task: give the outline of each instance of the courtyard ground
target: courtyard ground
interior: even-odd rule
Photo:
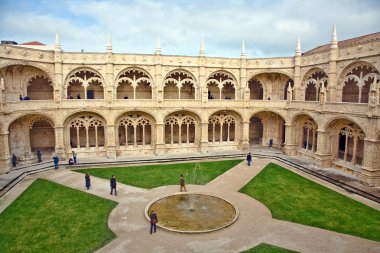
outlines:
[[[260,202],[238,191],[265,167],[272,160],[268,159],[254,159],[253,166],[249,167],[243,162],[233,168],[204,186],[196,185],[187,185],[188,191],[205,192],[220,196],[236,205],[240,213],[239,217],[235,223],[224,229],[205,234],[187,234],[175,233],[160,229],[153,235],[149,235],[149,223],[144,214],[144,210],[147,204],[153,199],[160,196],[178,192],[178,185],[164,186],[148,190],[122,184],[118,185],[118,197],[109,195],[109,180],[93,177],[90,193],[104,198],[111,199],[119,203],[109,216],[109,227],[118,237],[97,252],[229,252],[241,252],[264,242],[265,243],[300,252],[380,252],[380,243],[352,236],[280,220],[273,219],[269,210]],[[52,181],[78,190],[85,191],[83,174],[63,169],[56,171],[47,171],[27,178],[0,199],[0,212],[20,194],[36,178],[44,178]],[[360,201],[370,203],[375,209],[380,210],[380,205],[374,203],[357,196]],[[314,180],[344,194],[348,194],[341,190],[320,180]],[[292,170],[288,165],[279,164]]]

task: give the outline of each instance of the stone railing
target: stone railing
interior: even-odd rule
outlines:
[[[318,101],[293,101],[289,104],[286,100],[252,100],[248,101],[238,100],[206,100],[206,101],[190,99],[183,100],[179,99],[165,99],[161,100],[151,99],[116,99],[110,102],[104,99],[62,99],[60,103],[53,100],[40,100],[18,101],[11,101],[3,104],[3,112],[8,113],[19,111],[37,111],[46,110],[67,109],[105,108],[112,108],[116,109],[123,108],[133,109],[144,108],[155,108],[159,107],[168,108],[181,108],[185,109],[198,108],[212,108],[227,109],[236,108],[265,109],[284,109],[286,108],[304,111],[314,111],[329,113],[335,113],[359,115],[369,115],[379,117],[380,113],[379,106],[373,110],[367,104],[338,102],[327,102],[324,106],[320,105]]]

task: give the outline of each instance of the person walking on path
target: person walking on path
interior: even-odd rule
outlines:
[[[75,165],[77,162],[77,155],[75,151],[72,151],[73,161]]]
[[[156,233],[156,223],[158,223],[158,221],[157,214],[152,210],[151,209],[150,218],[150,225],[151,223],[150,230],[150,234],[152,234],[152,232]]]
[[[117,196],[116,185],[116,180],[115,175],[112,175],[111,179],[110,180],[110,184],[111,190],[110,195],[114,194],[113,193],[114,190],[115,196]]]
[[[37,150],[37,155],[38,163],[42,162],[42,155],[40,151],[41,150]]]
[[[56,154],[53,158],[54,166],[55,170],[58,170],[58,167],[59,159],[57,155]]]
[[[249,152],[246,158],[248,165],[249,167],[251,165],[252,157],[251,153]]]
[[[12,154],[11,163],[12,161],[12,166],[15,167],[16,167],[17,161],[17,156],[14,154]]]
[[[188,191],[186,189],[185,183],[185,179],[183,175],[181,173],[179,182],[180,184],[180,191],[181,193],[183,188],[184,192]]]
[[[85,183],[87,190],[89,190],[91,185],[91,181],[90,176],[88,173],[86,173],[85,178]]]

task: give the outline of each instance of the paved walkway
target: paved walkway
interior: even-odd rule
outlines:
[[[217,253],[230,252],[240,252],[248,249],[263,242],[301,252],[380,252],[380,243],[356,237],[284,221],[272,219],[270,212],[263,204],[244,194],[237,192],[271,160],[263,159],[254,159],[253,166],[249,167],[243,162],[204,186],[191,185],[187,186],[188,191],[205,192],[222,197],[236,205],[240,213],[239,217],[234,224],[226,228],[213,232],[204,234],[182,234],[159,229],[156,234],[149,235],[149,223],[144,214],[144,210],[147,204],[153,199],[160,196],[178,192],[178,186],[166,186],[149,190],[118,184],[118,197],[109,195],[109,180],[92,177],[92,187],[88,192],[84,186],[84,175],[68,170],[49,171],[32,176],[17,186],[4,196],[10,204],[31,182],[33,178],[44,178],[92,194],[119,202],[117,206],[111,213],[109,220],[109,226],[116,234],[117,238],[104,247],[98,250],[99,253],[114,252],[213,252]],[[7,205],[2,197],[0,201],[0,208]]]

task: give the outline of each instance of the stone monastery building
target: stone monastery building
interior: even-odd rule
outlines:
[[[110,38],[105,53],[62,52],[58,34],[54,48],[35,43],[27,45],[13,45],[3,44],[0,48],[0,174],[10,171],[10,155],[16,154],[21,164],[35,159],[36,150],[41,150],[49,159],[54,152],[65,160],[73,150],[81,157],[102,156],[112,158],[119,156],[151,154],[159,155],[176,152],[199,152],[203,153],[226,150],[248,150],[272,142],[274,147],[279,148],[288,156],[301,156],[309,159],[322,168],[335,168],[354,175],[367,185],[380,185],[380,32],[338,42],[334,25],[331,42],[303,53],[298,39],[294,57],[262,58],[246,58],[244,43],[240,58],[206,57],[202,42],[198,57],[162,55],[158,39],[155,54],[113,54]]]

